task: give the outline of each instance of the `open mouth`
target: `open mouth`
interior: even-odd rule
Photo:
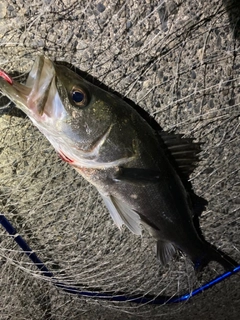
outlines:
[[[54,67],[52,62],[47,58],[43,56],[39,56],[36,60],[29,74],[25,85],[20,84],[14,80],[3,71],[0,71],[0,90],[21,109],[28,115],[31,113],[42,115],[44,111],[44,108],[48,99],[49,93],[55,73]]]
[[[28,98],[28,108],[35,107],[39,114],[42,115],[47,101],[55,72],[52,62],[48,59],[41,55],[35,62],[26,82],[26,86],[32,88],[31,92]]]

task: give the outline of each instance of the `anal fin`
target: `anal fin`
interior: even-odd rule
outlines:
[[[143,222],[142,223],[145,228],[154,239],[156,239],[156,252],[157,258],[162,265],[165,265],[170,261],[177,251],[175,247],[171,242],[162,240],[160,230],[159,230],[152,224],[146,219],[145,219],[141,221]]]

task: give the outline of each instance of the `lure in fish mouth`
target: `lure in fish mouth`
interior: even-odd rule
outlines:
[[[166,264],[177,251],[184,252],[192,261],[196,269],[200,269],[213,260],[223,265],[224,269],[230,269],[238,265],[235,261],[206,241],[195,225],[194,218],[196,211],[195,198],[186,189],[179,172],[190,174],[200,146],[193,143],[191,139],[184,139],[180,136],[162,132],[159,137],[153,129],[139,114],[134,108],[118,97],[92,84],[67,67],[53,62],[44,56],[39,56],[35,62],[30,72],[25,85],[20,84],[7,75],[4,71],[0,71],[0,91],[11,99],[32,121],[46,137],[60,155],[62,159],[70,164],[85,178],[97,188],[116,225],[120,228],[125,224],[133,234],[140,235],[143,228],[147,229],[156,241],[157,247],[157,256],[162,264]],[[169,158],[174,158],[174,164]]]

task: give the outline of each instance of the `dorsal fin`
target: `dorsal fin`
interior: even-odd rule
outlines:
[[[181,173],[188,179],[190,175],[194,170],[199,159],[198,155],[201,150],[201,143],[196,143],[192,141],[195,139],[189,138],[183,138],[183,135],[161,131],[159,134],[168,152],[174,160]]]

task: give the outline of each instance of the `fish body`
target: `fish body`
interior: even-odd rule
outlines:
[[[203,267],[210,261],[214,260],[220,263],[228,270],[238,263],[205,241],[194,225],[194,211],[191,199],[179,175],[172,164],[158,136],[151,126],[141,117],[137,111],[119,97],[100,88],[87,81],[76,73],[65,66],[54,63],[41,55],[36,61],[28,77],[26,84],[22,85],[11,79],[4,73],[0,74],[0,90],[6,95],[23,111],[27,114],[32,121],[47,138],[62,158],[72,166],[99,191],[116,225],[120,228],[125,224],[134,234],[141,235],[143,226],[156,239],[157,247],[157,257],[165,265],[178,250],[184,252],[193,262],[197,270]],[[175,153],[182,155],[181,144],[177,138],[177,146],[171,145]]]

